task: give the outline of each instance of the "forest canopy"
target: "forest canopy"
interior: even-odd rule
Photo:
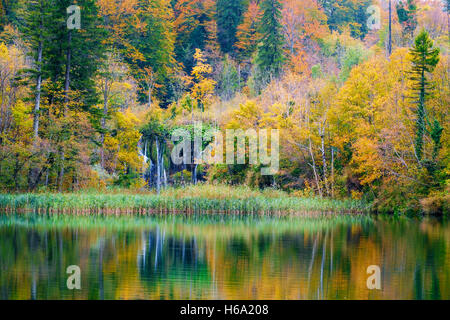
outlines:
[[[9,192],[70,191],[119,187],[140,190],[201,183],[238,185],[281,189],[299,197],[310,196],[363,199],[373,204],[374,210],[381,212],[449,212],[449,117],[449,1],[417,0],[74,0],[8,0],[0,2],[0,190]],[[275,175],[261,176],[261,164],[174,164],[170,156],[174,145],[170,135],[177,129],[193,130],[198,121],[206,128],[247,130],[278,129],[280,133],[280,169]],[[68,19],[75,13],[67,9],[74,5],[80,8],[80,28],[68,28]]]

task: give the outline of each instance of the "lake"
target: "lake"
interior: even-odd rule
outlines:
[[[326,214],[292,217],[227,216],[222,215],[146,217],[124,216],[119,217],[85,216],[46,216],[29,214],[25,215],[0,215],[0,299],[260,299],[450,299],[450,225],[448,221],[429,218],[417,219],[380,216]],[[67,268],[73,265],[79,266],[81,273],[81,290],[69,290],[67,286]],[[367,284],[368,266],[379,266],[381,273],[381,289],[368,290]]]

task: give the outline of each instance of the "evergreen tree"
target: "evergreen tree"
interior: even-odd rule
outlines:
[[[101,26],[101,22],[99,18],[97,5],[95,0],[79,0],[76,4],[80,7],[81,21],[81,29],[69,29],[67,23],[69,16],[66,9],[74,3],[70,0],[52,0],[49,10],[51,25],[49,29],[50,38],[48,45],[44,47],[43,53],[44,61],[42,72],[51,80],[52,87],[48,88],[47,95],[48,100],[59,106],[62,126],[57,139],[58,144],[57,156],[59,165],[57,183],[58,189],[62,190],[66,166],[66,162],[70,161],[77,157],[79,150],[71,149],[75,146],[72,142],[73,129],[69,123],[69,111],[78,112],[87,112],[95,128],[99,128],[101,116],[101,111],[93,106],[99,102],[94,77],[97,73],[105,51],[104,44],[105,33]],[[75,140],[81,138],[73,136]]]
[[[417,7],[414,0],[406,0],[405,4],[402,0],[398,3],[396,8],[399,21],[402,26],[404,36],[409,35],[412,37],[418,23],[417,18]]]
[[[273,77],[277,77],[281,74],[284,59],[283,46],[284,41],[281,28],[281,12],[282,6],[279,0],[263,0],[261,7],[263,13],[260,24],[260,32],[262,36],[258,49],[256,60],[259,75],[258,77],[262,82],[263,85],[269,81]]]
[[[318,0],[328,18],[327,23],[331,31],[343,31],[346,27],[350,27],[352,37],[357,37],[363,39],[366,35],[368,31],[367,24],[368,19],[367,8],[372,4],[372,0]]]
[[[177,32],[175,46],[175,50],[176,60],[184,65],[184,71],[188,74],[190,74],[195,64],[193,57],[195,53],[196,49],[204,50],[209,40],[212,36],[212,26],[216,25],[214,20],[215,8],[215,3],[211,0],[178,0],[174,5],[174,10],[175,18],[174,25]]]
[[[236,36],[237,28],[241,21],[244,9],[243,0],[217,0],[217,23],[218,41],[220,45],[221,49],[223,53],[230,53],[233,51],[233,47],[237,40]]]
[[[9,23],[13,24],[14,25],[18,25],[20,20],[18,12],[20,7],[23,6],[23,2],[29,2],[26,0],[4,0],[0,1],[0,31],[3,30],[4,26]]]
[[[43,59],[43,49],[49,45],[49,40],[50,36],[49,32],[50,28],[49,21],[49,12],[51,1],[47,0],[31,0],[26,3],[24,10],[25,14],[23,18],[23,22],[20,26],[20,29],[29,45],[31,50],[31,56],[33,57],[35,68],[30,70],[28,70],[32,75],[34,86],[33,94],[34,96],[34,108],[33,113],[34,117],[33,122],[33,127],[34,139],[38,138],[39,130],[39,121],[41,98],[41,92],[43,77],[42,71]]]
[[[44,60],[47,62],[43,65],[44,71],[47,74],[48,78],[65,90],[69,91],[82,93],[79,103],[85,110],[89,110],[98,100],[94,79],[105,53],[105,49],[103,42],[106,36],[104,29],[101,26],[101,22],[98,16],[98,9],[95,0],[83,0],[77,1],[77,5],[81,8],[81,30],[67,28],[67,18],[68,20],[67,8],[74,3],[70,0],[52,0],[52,8],[49,9],[51,25],[49,32],[50,37],[49,41],[49,45],[44,48]]]
[[[350,17],[354,17],[354,21],[350,22],[351,31],[351,35],[356,38],[364,39],[368,32],[369,31],[367,23],[369,16],[367,12],[368,7],[372,4],[372,0],[360,0],[352,6]]]
[[[424,140],[424,136],[426,132],[426,121],[427,117],[425,105],[426,99],[429,94],[430,84],[427,78],[427,73],[431,73],[434,69],[439,61],[440,50],[437,48],[433,48],[433,42],[426,31],[422,30],[415,40],[415,44],[410,51],[412,56],[412,74],[411,78],[414,82],[413,91],[414,91],[417,105],[417,113],[416,128],[417,132],[415,146],[417,159],[420,163],[423,158]],[[439,132],[439,127],[435,123],[434,127],[438,129],[432,131]],[[434,136],[441,136],[437,133],[434,133]]]
[[[49,44],[51,26],[49,16],[51,0],[31,0],[22,4],[24,14],[21,20],[23,22],[18,26],[30,48],[30,53],[34,62],[34,68],[27,70],[30,75],[32,86],[31,98],[34,102],[33,113],[33,144],[36,149],[38,147],[41,107],[42,84],[45,79],[43,72],[43,64],[45,63],[43,55],[44,48],[48,48]],[[39,181],[39,166],[37,162],[33,160],[28,176],[28,186],[30,190],[34,189]]]
[[[150,103],[153,88],[157,86],[161,88],[158,93],[158,97],[164,101],[168,99],[165,85],[169,80],[171,71],[175,68],[174,48],[175,36],[172,23],[173,12],[169,3],[163,0],[151,1],[139,0],[138,5],[137,12],[130,21],[129,31],[130,37],[128,38],[126,60],[131,67],[134,77],[138,80],[141,90],[140,101]]]

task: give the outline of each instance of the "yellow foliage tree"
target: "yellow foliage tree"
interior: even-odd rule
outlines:
[[[193,84],[191,91],[192,97],[196,99],[202,111],[211,103],[213,97],[216,81],[213,80],[207,77],[212,71],[212,67],[208,64],[206,59],[203,53],[200,49],[196,49],[194,56],[196,63],[193,69],[191,74],[192,76],[191,80]]]

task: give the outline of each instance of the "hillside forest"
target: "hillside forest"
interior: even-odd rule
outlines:
[[[157,192],[169,186],[180,187],[196,184],[246,186],[257,189],[280,189],[296,197],[350,198],[367,201],[376,212],[416,212],[443,213],[449,210],[450,169],[449,120],[450,91],[449,80],[449,0],[428,0],[1,0],[0,8],[0,192],[73,192],[84,190],[128,189],[134,192]],[[261,175],[261,164],[174,164],[171,158],[173,132],[181,127],[191,131],[199,121],[204,128],[231,129],[278,129],[280,133],[280,169],[275,175]],[[80,28],[67,28],[77,11],[72,6],[79,7]]]

